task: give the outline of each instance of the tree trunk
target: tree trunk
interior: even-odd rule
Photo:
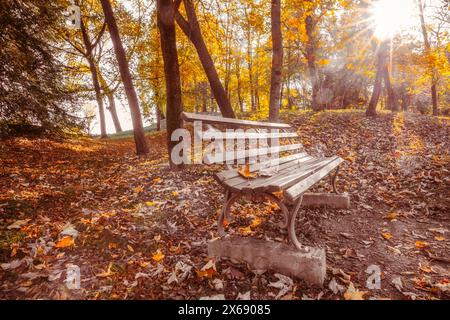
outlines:
[[[178,142],[176,141],[171,141],[171,136],[174,131],[181,127],[181,114],[182,110],[181,91],[181,86],[178,56],[176,42],[176,36],[175,21],[176,9],[172,0],[157,0],[157,23],[160,34],[161,47],[164,64],[164,70],[166,87],[167,111],[166,110],[167,142],[171,168],[175,169],[178,167],[172,161],[170,156],[173,148]]]
[[[117,25],[111,5],[109,0],[101,0],[101,4],[105,15],[105,20],[107,24],[118,64],[121,77],[123,83],[129,106],[132,120],[136,149],[138,156],[149,152],[145,137],[141,114],[138,100],[131,76],[127,59],[122,43]]]
[[[269,108],[269,121],[274,122],[279,122],[279,116],[281,97],[281,84],[282,78],[283,56],[282,36],[281,25],[281,0],[271,0],[271,24],[272,46],[272,58],[271,81],[270,93]]]
[[[204,70],[211,86],[211,90],[224,117],[235,118],[235,114],[232,108],[226,92],[220,81],[218,74],[213,61],[204,41],[197,18],[192,0],[183,0],[188,20],[187,22],[178,11],[175,14],[175,18],[178,24],[184,33],[191,41],[195,47]]]
[[[110,92],[107,95],[108,100],[109,104],[108,111],[109,109],[112,118],[116,133],[118,133],[122,132],[122,130],[119,119],[117,114],[117,110],[116,108],[114,94]]]
[[[92,49],[92,44],[90,39],[88,35],[82,18],[81,21],[80,26],[82,34],[83,42],[86,49],[86,53],[85,57],[88,62],[94,88],[97,102],[99,110],[99,120],[100,124],[101,138],[106,138],[107,136],[105,118],[104,106],[102,97],[100,84],[98,78],[96,66],[94,60]]]
[[[244,111],[243,101],[242,96],[241,90],[242,85],[241,74],[241,61],[240,57],[236,59],[236,68],[237,86],[237,93],[239,105],[239,109],[242,114]]]
[[[435,73],[435,69],[432,62],[430,60],[429,67],[431,74],[431,79],[432,83],[431,88],[433,115],[436,116],[439,114],[438,106],[436,78]],[[423,9],[423,5],[422,0],[418,0],[417,2],[419,7],[419,13],[423,38],[424,40],[425,52],[428,56],[431,52],[431,48],[430,43],[428,37],[424,16]]]
[[[208,97],[207,84],[206,82],[201,82],[200,85],[201,91],[202,103],[201,101],[202,107],[202,112],[207,112]]]
[[[110,112],[115,128],[116,133],[122,132],[122,130],[119,119],[117,113],[117,111],[115,103],[114,93],[113,92],[109,87],[101,72],[97,62],[96,67],[98,77],[100,84],[103,90],[103,94],[107,97],[109,104],[107,108]]]
[[[306,52],[306,56],[309,73],[311,82],[312,90],[312,109],[316,111],[323,110],[324,107],[320,101],[320,80],[316,64],[316,41],[314,33],[315,25],[311,14],[306,17],[305,22],[306,31],[307,37]]]
[[[370,102],[368,107],[366,111],[366,116],[377,116],[376,110],[381,93],[382,89],[382,82],[384,74],[385,69],[386,57],[387,47],[387,43],[388,42],[384,41],[380,43],[376,57],[376,74],[374,86]]]
[[[157,131],[161,131],[161,110],[159,105],[157,103],[156,108],[156,129]]]
[[[387,94],[388,110],[389,108],[392,112],[396,112],[399,111],[397,102],[393,88],[389,69],[386,63],[384,66],[384,71],[383,73],[385,84]]]

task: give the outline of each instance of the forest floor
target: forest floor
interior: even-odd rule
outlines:
[[[325,248],[327,256],[327,278],[323,288],[312,287],[297,279],[286,279],[271,271],[263,273],[253,272],[244,264],[227,260],[209,261],[206,242],[217,237],[215,222],[223,200],[223,192],[211,175],[221,167],[192,166],[179,173],[168,169],[164,133],[152,133],[148,135],[151,152],[147,157],[135,157],[133,141],[129,138],[102,140],[83,138],[57,141],[45,138],[13,138],[0,141],[0,299],[193,299],[221,295],[228,299],[420,299],[450,299],[450,120],[405,113],[384,113],[375,119],[367,119],[361,111],[284,114],[285,119],[296,127],[307,150],[314,155],[339,155],[345,159],[338,181],[338,189],[351,195],[351,210],[305,209],[297,225],[298,239],[305,244]],[[245,236],[286,241],[287,236],[275,226],[282,216],[273,204],[255,206],[240,202],[233,211],[239,223],[229,225],[228,230]],[[366,271],[370,265],[378,266],[381,271],[381,289],[368,289],[365,284],[370,275]],[[79,267],[81,284],[78,290],[70,278]],[[325,182],[313,187],[317,191],[327,191],[330,187]]]

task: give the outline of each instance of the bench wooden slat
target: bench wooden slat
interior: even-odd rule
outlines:
[[[274,192],[284,188],[287,186],[292,185],[321,168],[329,162],[327,160],[322,158],[318,159],[316,158],[301,166],[297,167],[290,168],[282,173],[266,179],[259,182],[253,182],[248,185],[244,185],[241,189],[243,192],[247,192],[251,191],[256,192]]]
[[[240,120],[232,118],[226,118],[215,116],[203,115],[192,113],[182,112],[182,120],[189,122],[198,121],[202,121],[206,123],[221,124],[226,125],[226,124],[234,126],[234,127],[239,126],[253,127],[266,128],[291,128],[290,124],[278,123],[274,123],[264,122],[245,120]]]
[[[240,139],[238,140],[259,139],[274,139],[279,138],[277,139],[288,138],[298,138],[297,133],[293,132],[268,133],[248,132],[240,133],[236,132],[223,133],[223,140],[227,141],[228,140],[233,140]],[[206,131],[202,136],[203,141],[209,141],[210,139]],[[213,131],[210,135],[214,135]],[[219,132],[221,131],[216,130]]]
[[[235,169],[236,176],[221,182],[228,188],[232,188],[234,190],[242,190],[238,185],[247,185],[250,183],[255,183],[258,181],[263,181],[273,177],[276,175],[279,175],[293,167],[298,166],[301,162],[301,164],[306,166],[311,161],[315,160],[314,158],[306,155],[305,157],[295,160],[290,161],[283,164],[278,167],[279,171],[270,177],[258,177],[250,180],[241,176]]]
[[[311,158],[308,154],[303,152],[297,154],[291,155],[277,159],[273,159],[266,162],[257,163],[257,164],[250,165],[249,170],[251,173],[256,172],[263,168],[269,168],[278,165],[282,165],[285,163],[296,160],[306,157]],[[240,176],[236,169],[231,169],[229,170],[225,170],[214,175],[215,179],[220,183],[224,181],[235,177]]]
[[[319,170],[306,178],[300,181],[296,184],[284,191],[284,194],[288,201],[293,201],[319,181],[330,173],[334,169],[340,165],[343,161],[343,159],[337,156],[335,159]]]
[[[313,164],[307,169],[302,172],[285,177],[273,182],[268,186],[270,190],[276,190],[274,191],[282,190],[286,190],[292,186],[325,167],[331,162],[335,161],[335,157],[331,158],[325,158],[318,162]]]
[[[253,149],[245,150],[245,152],[229,151],[224,153],[220,153],[214,156],[210,155],[204,158],[205,164],[211,164],[215,163],[212,158],[218,157],[220,163],[222,163],[229,160],[233,161],[260,156],[268,155],[273,153],[297,150],[302,148],[304,146],[301,144],[293,144],[291,145],[286,145],[273,147],[257,148]]]

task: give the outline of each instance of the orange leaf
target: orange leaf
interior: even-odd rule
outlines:
[[[143,191],[143,187],[141,186],[139,186],[134,189],[135,193],[141,193]]]
[[[259,226],[262,222],[262,220],[258,217],[257,217],[254,219],[253,220],[250,226],[251,227],[255,228],[255,227]]]
[[[434,239],[438,241],[444,241],[445,239],[445,237],[441,236],[435,236],[435,238]]]
[[[397,218],[397,214],[396,212],[393,212],[389,213],[386,217],[386,219],[389,219],[391,221]]]
[[[387,240],[388,240],[392,239],[393,235],[391,233],[385,232],[387,233],[382,233],[383,238]]]
[[[55,247],[58,248],[62,248],[69,247],[74,245],[74,238],[73,240],[72,236],[65,236],[56,243]]]
[[[249,169],[249,164],[245,164],[244,170],[242,170],[242,168],[239,170],[238,171],[239,174],[245,178],[252,178],[256,177],[256,174],[252,174]]]
[[[423,241],[416,241],[415,244],[416,248],[421,249],[423,249],[429,246],[428,243],[427,243]]]
[[[160,260],[164,259],[165,255],[162,253],[160,249],[159,249],[153,254],[152,259],[157,262],[162,261]]]

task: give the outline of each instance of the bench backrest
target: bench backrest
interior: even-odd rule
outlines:
[[[275,123],[235,119],[201,114],[182,112],[182,118],[185,122],[192,123],[201,121],[202,126],[194,126],[194,133],[199,138],[204,142],[211,142],[212,139],[219,137],[225,142],[226,146],[225,150],[221,150],[212,157],[204,157],[204,163],[209,164],[220,162],[223,163],[223,158],[228,163],[255,163],[268,162],[267,157],[275,153],[279,155],[296,155],[303,147],[297,134],[289,124],[281,123]],[[243,145],[246,152],[241,151]],[[195,132],[197,130],[201,130],[203,132]],[[202,129],[206,126],[207,130]]]

